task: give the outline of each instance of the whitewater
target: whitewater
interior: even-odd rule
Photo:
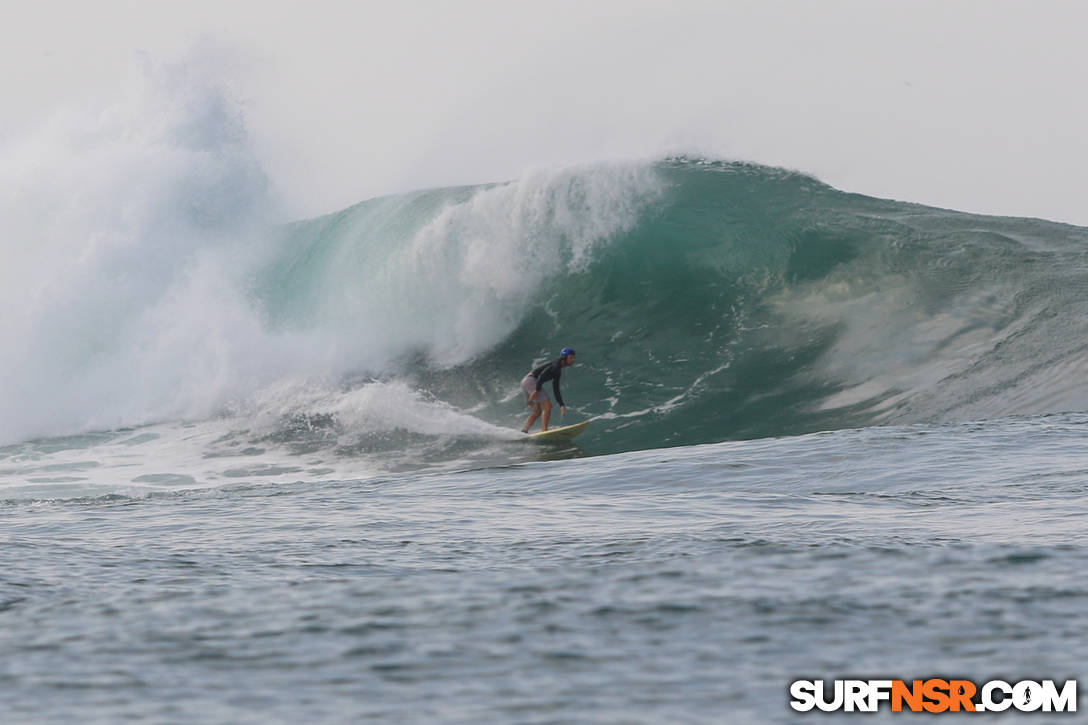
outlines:
[[[92,111],[72,110],[1,145],[0,424],[0,700],[8,723],[122,722],[798,722],[787,693],[793,679],[1077,679],[1088,621],[1086,562],[1088,229],[1043,220],[982,216],[841,192],[802,172],[718,159],[667,157],[538,168],[492,184],[423,190],[367,200],[320,218],[288,221],[248,141],[242,117],[221,91],[174,67],[146,76],[126,99]],[[593,421],[576,441],[544,446],[522,440],[521,376],[566,346],[577,348],[579,362],[562,377],[568,422]]]

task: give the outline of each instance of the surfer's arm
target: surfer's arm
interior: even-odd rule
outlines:
[[[556,400],[559,404],[564,410],[565,413],[565,404],[562,397],[561,392],[560,394],[559,376],[556,376],[553,380],[553,390]]]

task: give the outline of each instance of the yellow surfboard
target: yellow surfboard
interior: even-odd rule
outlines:
[[[587,420],[577,424],[555,428],[550,428],[549,430],[530,434],[526,437],[535,441],[547,442],[568,440],[584,431],[588,426],[590,421]]]

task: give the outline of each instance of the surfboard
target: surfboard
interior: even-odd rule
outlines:
[[[546,431],[529,434],[525,437],[536,441],[547,442],[568,440],[576,436],[585,430],[588,426],[590,421],[587,420],[576,424],[556,428],[552,428]]]

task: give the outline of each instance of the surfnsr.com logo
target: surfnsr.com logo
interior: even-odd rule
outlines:
[[[955,712],[1003,712],[1011,709],[1022,712],[1077,712],[1077,680],[1067,680],[1059,687],[1054,680],[1025,680],[1013,684],[1000,680],[991,680],[980,686],[968,680],[949,680],[932,678],[925,680],[834,680],[832,684],[821,680],[797,680],[790,684],[790,705],[795,711],[806,712],[816,709],[826,712],[877,712],[886,702],[894,713],[903,711],[936,713]]]

